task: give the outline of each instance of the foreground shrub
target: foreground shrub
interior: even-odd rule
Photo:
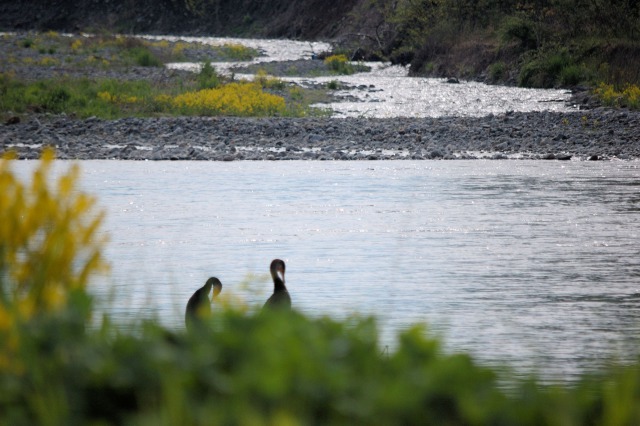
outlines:
[[[23,368],[0,367],[0,424],[90,424],[98,422],[147,425],[204,424],[332,424],[536,425],[635,424],[639,421],[640,375],[635,367],[620,369],[601,379],[586,379],[572,387],[560,388],[532,382],[514,382],[508,391],[501,387],[494,371],[476,364],[467,354],[449,355],[443,352],[437,340],[425,337],[425,330],[417,326],[401,334],[396,348],[388,354],[380,350],[375,323],[372,319],[332,320],[328,318],[312,319],[295,312],[249,313],[220,308],[198,333],[168,330],[152,320],[118,329],[106,321],[98,328],[82,332],[69,317],[51,315],[20,325],[21,340],[14,351]],[[2,346],[3,354],[12,345],[5,341]]]
[[[95,201],[92,197],[78,190],[76,183],[79,170],[75,166],[55,180],[52,176],[53,152],[45,150],[41,163],[36,169],[29,184],[22,183],[12,172],[10,156],[6,155],[0,162],[0,262],[0,372],[7,373],[16,380],[32,367],[30,357],[22,351],[40,351],[46,343],[38,340],[40,334],[46,340],[56,340],[69,331],[81,331],[90,314],[90,300],[85,292],[91,275],[106,268],[106,264],[100,253],[104,240],[98,236],[102,213],[94,211]],[[65,318],[71,322],[58,335],[44,330],[51,325],[46,319],[54,317]],[[43,328],[32,329],[32,324],[40,324]],[[13,396],[23,398],[24,394]]]
[[[92,197],[77,190],[76,183],[79,170],[75,166],[52,183],[50,176],[54,153],[46,149],[39,167],[34,172],[30,185],[22,184],[12,173],[9,159],[0,160],[0,261],[0,308],[12,310],[18,308],[21,313],[32,314],[51,311],[65,306],[69,292],[85,290],[90,276],[105,265],[101,255],[101,240],[97,237],[102,215],[93,213],[95,201]]]

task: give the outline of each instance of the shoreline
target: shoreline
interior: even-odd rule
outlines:
[[[541,112],[517,112],[479,117],[401,118],[267,118],[199,117],[127,118],[112,120],[92,118],[82,120],[61,116],[29,116],[17,123],[0,125],[0,154],[13,149],[19,159],[38,159],[44,146],[54,146],[58,159],[81,160],[103,159],[126,160],[193,160],[216,161],[265,160],[387,160],[466,159],[607,160],[611,159],[634,160],[640,158],[640,111],[595,108],[571,113]]]
[[[113,120],[33,113],[14,115],[8,112],[0,125],[0,154],[14,149],[20,159],[39,159],[43,146],[54,146],[59,159],[183,160],[224,161],[257,160],[342,160],[507,159],[554,159],[563,160],[616,159],[631,160],[640,158],[640,111],[602,107],[583,89],[573,95],[572,104],[580,106],[571,112],[509,112],[481,117],[399,118],[347,118],[325,117],[294,118],[180,117],[125,118]],[[90,49],[75,51],[51,34],[49,51],[44,40],[40,48],[26,48],[24,43],[30,39],[29,33],[20,33],[13,37],[0,39],[0,51],[15,60],[0,64],[0,72],[13,73],[28,81],[65,76],[107,77],[124,80],[145,80],[161,83],[180,82],[181,78],[192,73],[159,67],[115,66],[105,68],[87,64],[94,54]],[[323,67],[322,61],[307,61],[296,67],[296,73],[303,75],[312,74]],[[291,72],[292,62],[270,62],[274,74]],[[215,54],[206,46],[201,49],[183,47],[186,56]],[[42,58],[54,60],[65,66],[35,66]],[[119,58],[107,47],[99,44],[101,56]],[[178,45],[169,44],[163,48],[171,50]]]

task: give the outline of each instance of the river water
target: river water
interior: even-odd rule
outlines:
[[[523,374],[535,371],[550,380],[568,380],[609,360],[630,361],[636,353],[640,336],[640,164],[633,162],[472,161],[300,162],[165,162],[83,161],[82,187],[96,195],[108,214],[103,230],[111,236],[106,255],[112,263],[111,276],[96,281],[91,289],[117,319],[155,315],[170,327],[183,328],[183,309],[190,295],[211,275],[221,278],[226,296],[234,295],[232,302],[259,309],[273,289],[267,274],[270,261],[278,256],[287,262],[287,283],[296,308],[312,316],[344,318],[354,314],[375,315],[379,320],[381,344],[393,347],[397,333],[417,322],[427,323],[430,331],[443,337],[447,351],[467,351],[486,364],[505,363]],[[36,163],[27,160],[14,166],[25,178]],[[69,163],[60,161],[57,167],[62,171]]]
[[[304,86],[337,81],[344,89],[336,91],[335,95],[347,100],[315,106],[332,109],[335,117],[372,117],[376,118],[403,117],[482,116],[489,114],[503,114],[508,111],[524,112],[529,111],[574,111],[569,103],[571,94],[567,90],[529,89],[491,85],[464,80],[459,84],[451,84],[440,78],[430,78],[408,77],[408,69],[400,66],[392,66],[388,63],[362,63],[371,67],[371,72],[321,77],[281,77],[282,80],[292,81]],[[249,62],[220,62],[211,64],[220,72],[228,74],[230,67],[274,61],[284,61],[300,59],[309,59],[315,54],[331,50],[331,44],[320,42],[306,42],[287,40],[272,40],[205,37],[186,37],[146,36],[153,39],[183,40],[189,42],[194,41],[216,45],[232,43],[245,45],[264,53]],[[169,63],[169,68],[199,71],[201,64],[193,63]],[[237,75],[238,78],[253,79],[252,75]]]
[[[426,323],[430,333],[442,336],[447,351],[466,351],[484,363],[512,366],[520,375],[535,372],[548,380],[566,381],[611,361],[629,362],[637,356],[640,337],[640,162],[476,161],[261,162],[167,162],[81,161],[83,188],[96,195],[107,214],[103,229],[111,238],[105,254],[112,263],[112,274],[95,280],[91,289],[101,299],[101,308],[122,320],[154,315],[169,327],[182,328],[184,307],[190,295],[211,275],[219,277],[231,302],[258,310],[273,289],[267,272],[270,261],[278,256],[287,262],[287,282],[295,308],[312,316],[343,318],[356,314],[378,317],[381,345],[393,347],[397,333],[416,323]],[[408,78],[403,68],[376,65],[373,73],[337,78],[347,85],[368,87],[348,92],[357,101],[332,105],[339,116],[475,116],[508,111],[569,110],[565,91],[504,88],[473,83],[447,84],[441,79]],[[255,61],[296,59],[327,49],[329,45],[294,42],[230,40],[261,49],[267,54]],[[36,163],[27,161],[15,163],[15,170],[26,179]],[[64,170],[70,163],[58,160],[56,170]],[[230,39],[204,39],[212,43],[225,43]]]

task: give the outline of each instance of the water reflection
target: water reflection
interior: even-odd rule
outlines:
[[[287,262],[288,287],[297,308],[310,315],[330,315],[341,319],[356,313],[377,315],[381,325],[381,343],[393,346],[396,333],[416,322],[427,322],[432,332],[444,335],[447,351],[468,351],[486,364],[506,362],[523,373],[538,369],[544,377],[566,379],[611,359],[632,360],[637,352],[640,334],[640,272],[638,243],[640,212],[627,208],[636,195],[640,173],[635,163],[486,161],[452,162],[169,162],[83,161],[84,186],[98,197],[108,211],[107,229],[112,238],[106,256],[114,262],[112,278],[96,283],[93,290],[103,297],[112,294],[113,301],[105,306],[117,316],[158,315],[168,326],[181,327],[184,302],[209,275],[219,276],[229,291],[251,306],[262,306],[272,288],[267,274],[270,260],[279,256]],[[24,174],[34,163],[22,161],[16,165]]]
[[[317,106],[334,110],[337,117],[431,117],[454,116],[484,116],[490,114],[503,114],[508,111],[572,111],[568,103],[571,94],[565,90],[531,89],[488,85],[464,80],[461,84],[448,84],[445,79],[408,77],[406,68],[383,63],[365,63],[372,68],[372,72],[354,74],[350,76],[310,77],[282,77],[302,85],[310,85],[338,80],[345,89],[335,92],[346,100]],[[266,54],[249,62],[233,63],[214,63],[215,69],[228,74],[231,67],[247,65],[260,62],[310,59],[313,53],[331,50],[331,44],[316,42],[302,42],[287,40],[238,39],[203,37],[179,37],[188,41],[198,41],[217,45],[231,42],[242,44],[262,51]],[[167,67],[196,71],[200,70],[200,64],[186,63],[171,63]],[[178,37],[154,36],[153,38],[179,39]],[[253,76],[237,76],[249,78]]]
[[[336,93],[347,98],[355,98],[357,101],[344,101],[328,104],[340,117],[404,117],[485,116],[489,114],[499,115],[511,111],[573,111],[568,105],[570,93],[563,90],[541,90],[489,85],[465,80],[459,84],[448,84],[445,79],[408,77],[406,69],[398,66],[374,67],[372,72],[336,77],[318,77],[313,81],[326,83],[332,80],[338,80],[352,89]],[[305,79],[291,79],[301,81]]]

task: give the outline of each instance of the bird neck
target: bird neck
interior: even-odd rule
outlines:
[[[285,291],[287,290],[285,284],[285,283],[276,273],[273,277],[274,287],[274,291]]]

